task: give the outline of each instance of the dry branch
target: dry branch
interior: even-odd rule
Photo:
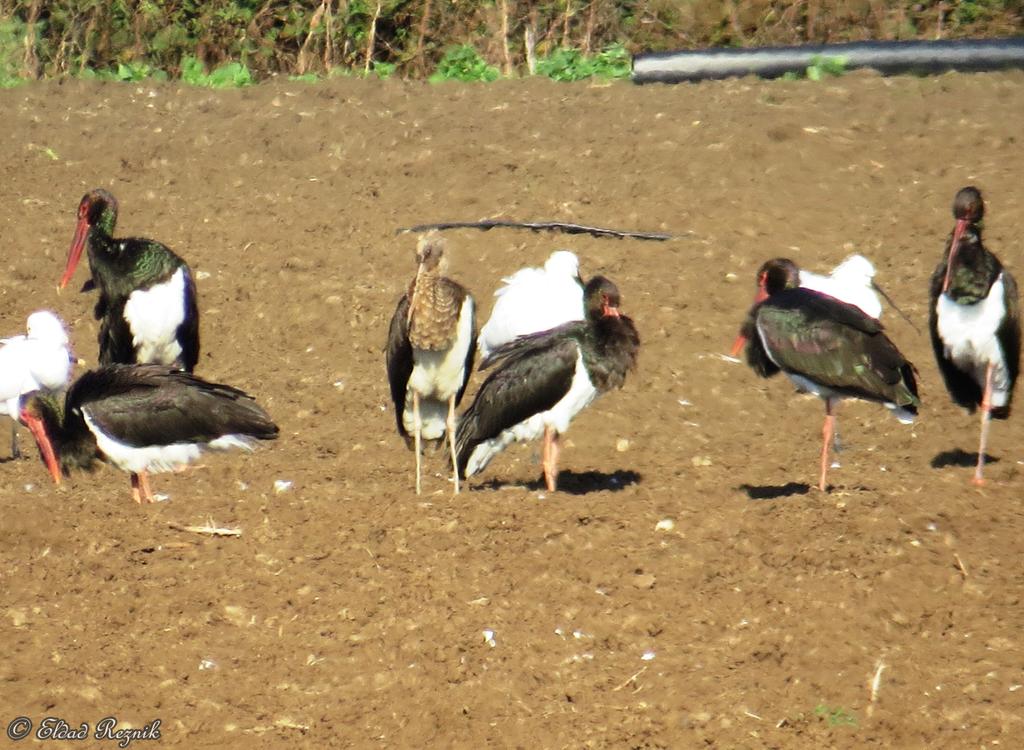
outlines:
[[[327,9],[327,0],[324,0],[314,13],[309,24],[309,30],[305,40],[300,49],[297,62],[297,72],[300,76],[306,73],[309,65],[309,47],[314,38],[317,27],[318,28]]]
[[[426,73],[426,64],[424,56],[424,44],[430,18],[431,10],[431,0],[425,0],[419,26],[417,43],[414,58],[421,74],[422,75]]]
[[[513,73],[513,65],[510,52],[509,43],[509,33],[508,12],[507,0],[500,0],[501,30],[501,36],[504,61],[504,75],[510,77]]]
[[[373,53],[376,41],[377,27],[382,9],[382,2],[378,2],[370,26],[365,55],[365,59],[364,72],[369,73],[373,59]]]
[[[448,222],[421,224],[396,230],[396,234],[434,230],[469,228],[488,231],[494,228],[523,228],[535,231],[558,231],[568,234],[587,234],[597,237],[607,237],[662,241],[677,239],[675,235],[658,233],[620,230],[569,223],[548,221],[544,222],[522,222],[506,220],[485,220],[474,222]]]
[[[524,46],[528,72],[531,76],[536,74],[536,36],[535,29],[531,26],[524,28]]]

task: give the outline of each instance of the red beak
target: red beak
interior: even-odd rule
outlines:
[[[943,294],[947,291],[951,278],[951,274],[955,257],[958,251],[960,241],[969,224],[968,219],[957,219],[951,242],[950,251],[947,260],[947,268],[942,289]]]
[[[611,306],[606,303],[603,305],[602,316],[605,317],[613,317],[617,318],[621,317],[619,309],[616,307]]]
[[[736,338],[730,351],[730,356],[737,357],[743,350],[748,340],[741,332]],[[765,287],[763,278],[759,284],[758,291],[754,299],[753,306],[755,307],[769,297]]]
[[[21,420],[32,433],[36,441],[44,461],[51,476],[56,484],[61,484],[61,473],[54,450],[45,430],[42,420],[22,411]]]
[[[68,284],[75,271],[84,249],[90,226],[86,217],[82,216],[78,221],[72,243],[69,252],[65,270],[58,287],[62,289]]]

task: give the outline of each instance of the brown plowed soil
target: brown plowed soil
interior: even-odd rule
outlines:
[[[988,197],[987,242],[1011,268],[1019,267],[1024,210],[1023,75],[1010,73],[917,79],[852,75],[823,83],[739,81],[683,86],[563,85],[537,80],[470,86],[339,80],[214,92],[165,84],[47,83],[0,92],[1,333],[17,333],[31,310],[51,306],[69,323],[77,355],[96,363],[91,294],[56,290],[82,193],[103,185],[122,201],[118,234],[159,238],[188,259],[199,276],[203,348],[198,374],[251,391],[280,423],[281,438],[251,455],[210,455],[202,468],[152,479],[167,501],[143,508],[131,503],[127,476],[108,466],[52,486],[26,430],[20,436],[28,458],[0,463],[0,719],[60,717],[74,727],[112,715],[132,727],[161,719],[161,747],[971,748],[1024,746],[1022,417],[992,424],[988,486],[969,486],[978,423],[949,402],[927,338],[927,285],[952,223],[950,204],[957,187],[976,183]],[[679,233],[672,243],[621,241],[502,230],[450,232],[451,274],[475,292],[484,320],[499,278],[564,246],[580,254],[584,273],[613,277],[644,339],[640,365],[621,391],[606,395],[579,417],[566,437],[561,492],[541,492],[537,445],[512,448],[453,498],[442,453],[428,455],[424,496],[413,493],[413,458],[395,432],[381,352],[393,306],[414,271],[415,236],[394,231],[419,222],[489,217],[563,221]],[[886,311],[890,335],[919,368],[923,408],[917,425],[901,426],[880,406],[848,401],[839,411],[845,448],[827,494],[814,490],[823,406],[722,357],[752,299],[754,270],[764,259],[783,254],[823,272],[854,250],[874,260],[881,283],[922,332]],[[209,522],[241,529],[240,538],[213,538],[171,528]]]

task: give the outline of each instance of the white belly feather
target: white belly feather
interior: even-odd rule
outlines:
[[[124,309],[124,314],[132,334],[137,359],[140,363],[173,364],[182,352],[176,337],[178,328],[185,321],[185,268],[179,268],[167,281],[153,286],[146,290],[135,290],[129,297]]]
[[[455,340],[449,348],[443,351],[413,350],[414,367],[408,382],[402,423],[409,434],[414,432],[413,398],[414,389],[420,396],[420,413],[423,439],[434,440],[441,438],[445,433],[449,399],[459,391],[464,381],[466,361],[473,335],[473,298],[467,295],[461,308]]]
[[[87,426],[94,436],[100,450],[109,461],[122,470],[134,473],[146,472],[159,473],[177,470],[196,460],[205,449],[222,450],[237,448],[253,451],[255,439],[244,435],[228,435],[222,436],[208,443],[178,443],[162,446],[133,447],[120,442],[104,433],[94,422],[89,414],[87,406],[83,410],[83,416]]]
[[[467,463],[466,476],[471,476],[483,470],[494,457],[512,443],[531,441],[541,437],[546,427],[551,426],[559,435],[566,432],[572,419],[595,399],[598,392],[591,382],[583,361],[582,353],[578,353],[574,375],[568,392],[549,410],[532,415],[523,421],[505,430],[494,438],[482,442],[473,450]]]
[[[1005,315],[1003,277],[1001,273],[985,298],[972,305],[959,304],[943,293],[936,302],[938,334],[944,344],[945,356],[961,370],[970,375],[983,389],[988,365],[993,364],[993,382],[992,403],[994,407],[1006,406],[1010,384],[1010,380],[1005,357],[996,335]]]

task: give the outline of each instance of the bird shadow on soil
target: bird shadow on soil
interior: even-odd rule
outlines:
[[[558,473],[557,491],[573,495],[580,495],[602,491],[618,492],[641,481],[641,474],[631,470],[619,470],[609,473],[595,471],[577,472],[566,470]],[[481,490],[524,489],[532,492],[547,490],[543,477],[533,481],[524,483],[490,480],[479,485],[475,489]]]
[[[931,461],[932,468],[939,469],[949,467],[958,467],[968,468],[976,466],[978,453],[976,451],[968,452],[956,447],[955,449],[938,453]],[[991,464],[998,463],[1000,459],[985,453],[985,464]]]
[[[775,500],[800,495],[806,495],[813,490],[816,495],[830,495],[834,493],[849,495],[866,492],[877,492],[876,488],[865,485],[840,485],[828,484],[825,493],[818,493],[817,487],[802,483],[790,482],[780,486],[767,485],[763,486],[744,484],[737,487],[746,493],[751,500]]]
[[[738,487],[745,492],[751,500],[772,500],[799,495],[806,495],[811,489],[810,485],[802,483],[790,482],[782,486],[768,485],[761,485],[763,486],[743,484]]]

